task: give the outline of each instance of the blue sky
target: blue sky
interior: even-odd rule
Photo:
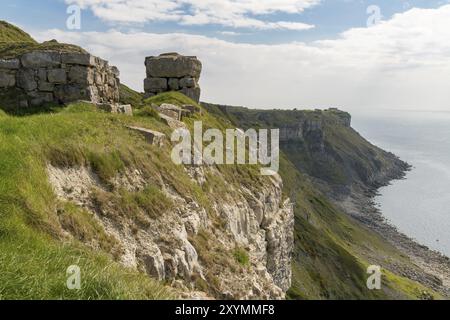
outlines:
[[[185,54],[198,56],[203,63],[201,82],[203,101],[253,107],[302,108],[323,108],[334,106],[350,110],[409,109],[450,110],[450,1],[434,0],[212,0],[3,0],[0,18],[19,25],[39,41],[55,39],[61,42],[78,44],[92,53],[105,59],[120,69],[122,82],[142,92],[145,73],[143,65],[146,56],[175,51]],[[82,6],[80,30],[69,30],[66,26],[68,5]],[[367,9],[374,5],[378,7],[383,18],[380,23],[369,25]]]
[[[130,30],[136,30],[155,33],[161,33],[180,32],[210,36],[238,42],[255,43],[282,43],[296,41],[310,41],[322,39],[331,39],[336,37],[342,32],[351,28],[365,26],[368,18],[367,9],[370,5],[379,5],[383,19],[389,19],[392,15],[406,11],[412,7],[425,8],[436,8],[449,1],[435,0],[325,0],[299,13],[273,12],[273,14],[253,15],[266,21],[285,21],[300,22],[315,26],[309,30],[257,30],[250,28],[236,28],[213,24],[207,24],[199,26],[184,25],[174,22],[159,21],[133,22],[123,23],[98,17],[88,8],[82,9],[82,31],[105,31],[113,28],[125,31]],[[57,0],[2,0],[2,10],[0,18],[11,21],[31,30],[64,29],[67,17],[66,10],[71,1]]]

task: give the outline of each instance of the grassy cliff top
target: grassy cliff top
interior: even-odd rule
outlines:
[[[70,52],[86,53],[85,50],[77,46],[69,44],[60,43],[55,40],[48,41],[41,43],[39,43],[28,34],[19,28],[4,21],[0,21],[0,58],[5,59],[10,59],[21,55],[31,51],[40,50],[47,51]]]
[[[5,21],[0,21],[0,43],[4,44],[5,43],[22,43],[37,44],[37,43],[30,35],[19,28]]]

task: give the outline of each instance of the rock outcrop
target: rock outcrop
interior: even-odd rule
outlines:
[[[88,53],[70,52],[62,52],[47,50],[27,52],[13,59],[0,59],[0,89],[4,95],[9,90],[14,90],[14,98],[16,107],[23,108],[40,106],[46,103],[66,103],[81,100],[85,100],[95,103],[114,103],[119,101],[119,72],[117,68],[109,66],[108,62]]]
[[[163,146],[166,139],[166,137],[163,133],[148,129],[140,127],[130,126],[128,126],[129,129],[139,133],[143,135],[147,141],[148,143],[161,147]]]
[[[190,56],[183,56],[176,53],[166,53],[156,57],[147,57],[145,61],[147,77],[144,81],[144,90],[148,98],[149,97],[163,92],[172,91],[177,91],[182,93],[199,103],[201,90],[198,83],[202,69],[202,64],[196,57]]]
[[[283,299],[291,284],[291,259],[294,243],[294,216],[293,207],[288,198],[283,198],[281,177],[269,177],[260,189],[254,190],[232,186],[215,167],[186,167],[187,174],[200,186],[206,184],[206,174],[213,174],[217,179],[221,179],[230,187],[210,203],[210,211],[194,200],[176,192],[170,185],[164,185],[162,190],[174,204],[171,210],[158,217],[142,220],[138,223],[134,220],[114,213],[117,209],[114,205],[107,202],[101,205],[92,200],[92,190],[106,194],[107,192],[93,172],[86,168],[61,169],[49,166],[48,170],[50,179],[56,194],[63,200],[70,201],[90,211],[101,224],[109,235],[115,238],[121,247],[120,261],[126,266],[139,269],[158,279],[170,282],[172,286],[186,293],[186,298],[190,298],[200,291],[207,297],[235,299]],[[146,182],[139,170],[127,171],[111,181],[113,188],[128,188],[130,193],[146,188]],[[237,253],[247,256],[248,261],[243,261],[241,265],[233,255]]]

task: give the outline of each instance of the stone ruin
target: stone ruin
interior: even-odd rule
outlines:
[[[163,92],[172,91],[178,91],[189,97],[199,103],[201,90],[198,83],[202,69],[202,64],[195,56],[183,56],[176,53],[167,53],[154,57],[155,56],[147,57],[145,61],[147,78],[144,81],[144,89],[147,98]]]
[[[109,66],[107,61],[103,60],[88,53],[48,51],[32,51],[11,59],[0,59],[0,94],[15,89],[16,106],[20,108],[34,107],[49,103],[61,104],[81,100],[89,101],[95,104],[116,104],[119,100],[119,70],[115,67]]]

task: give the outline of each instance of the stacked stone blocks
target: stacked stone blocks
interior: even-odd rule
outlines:
[[[145,61],[147,77],[144,81],[144,90],[147,97],[149,97],[163,92],[174,91],[180,92],[191,98],[191,99],[199,103],[201,91],[198,82],[199,82],[202,66],[201,62],[195,56],[183,56],[176,53],[166,53],[156,57],[153,56],[147,57]]]
[[[52,51],[33,51],[13,59],[0,59],[0,90],[4,92],[9,89],[18,89],[21,94],[17,96],[17,105],[24,108],[38,106],[47,103],[59,103],[59,104],[81,100],[85,100],[95,103],[114,103],[119,101],[119,72],[117,68],[109,66],[108,62],[87,53],[68,53]]]

